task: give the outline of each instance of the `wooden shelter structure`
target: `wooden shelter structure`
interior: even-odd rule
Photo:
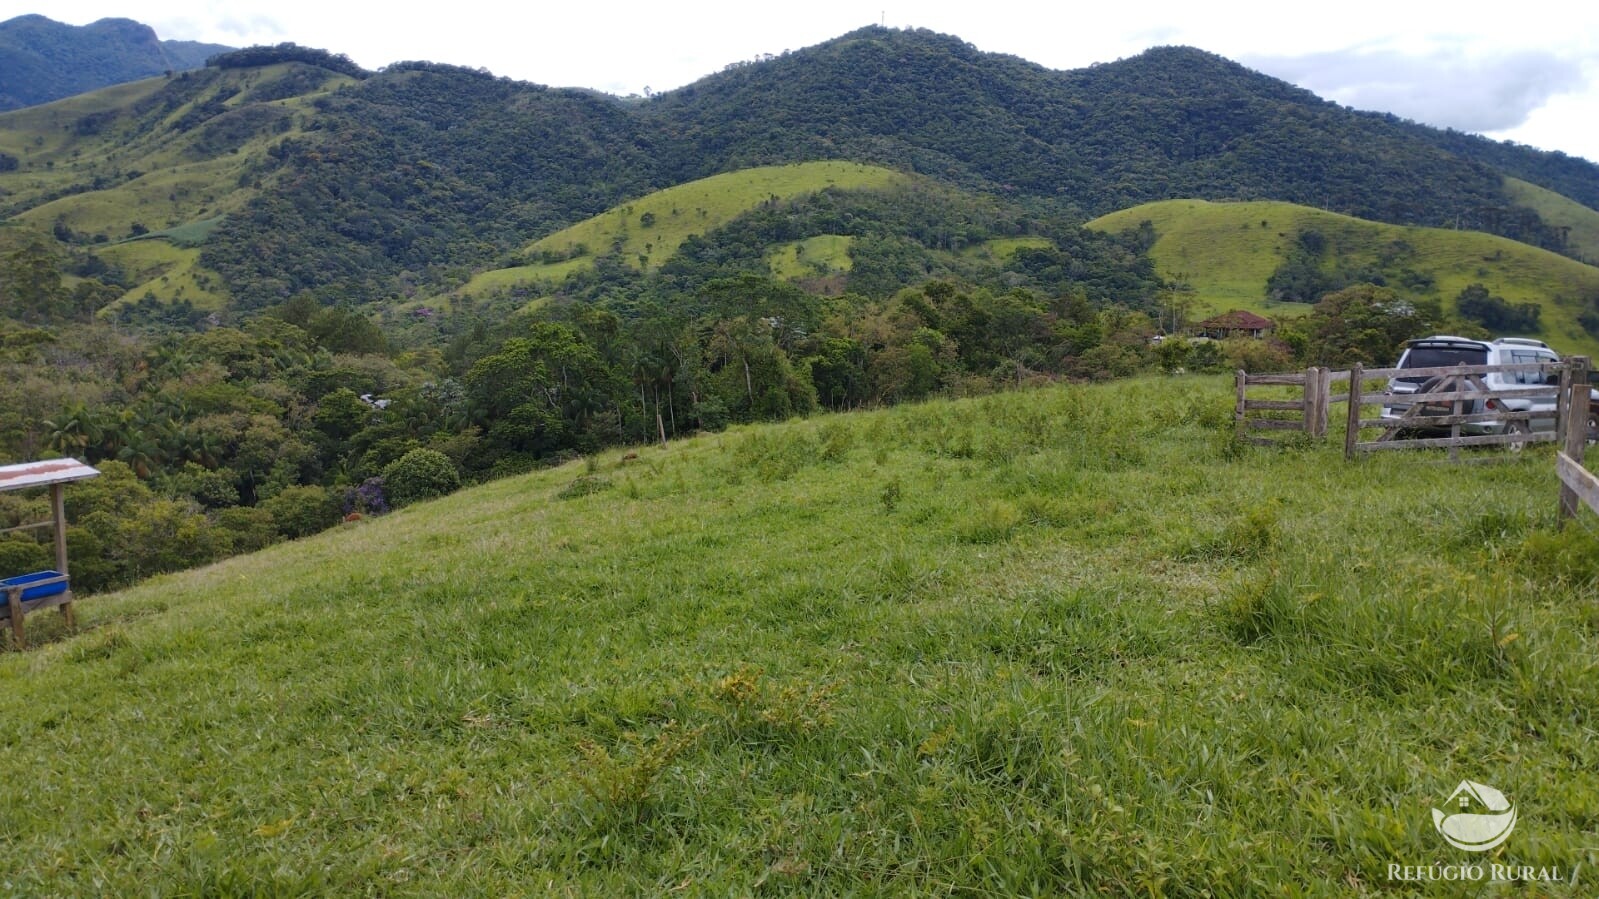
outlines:
[[[101,472],[86,464],[70,457],[0,467],[0,492],[48,487],[52,513],[51,520],[20,525],[0,533],[48,527],[53,528],[56,567],[52,570],[28,573],[0,580],[5,602],[0,609],[0,619],[8,619],[18,648],[25,646],[24,618],[28,612],[55,607],[60,607],[69,628],[75,626],[68,569],[64,488],[67,483],[98,476]]]
[[[1215,339],[1223,339],[1240,336],[1259,339],[1265,337],[1274,330],[1276,324],[1269,319],[1244,310],[1235,309],[1197,323],[1194,327],[1195,335]]]

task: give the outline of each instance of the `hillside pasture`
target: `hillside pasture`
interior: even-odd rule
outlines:
[[[823,278],[849,272],[854,264],[849,251],[854,238],[844,235],[820,235],[776,247],[767,256],[773,277],[793,281],[815,278]]]
[[[1585,300],[1599,296],[1599,268],[1517,242],[1478,232],[1387,225],[1287,203],[1174,200],[1142,205],[1094,220],[1089,227],[1118,232],[1150,220],[1158,236],[1151,253],[1161,274],[1193,286],[1201,315],[1237,308],[1274,316],[1305,314],[1309,305],[1270,301],[1266,294],[1266,281],[1288,255],[1299,233],[1314,229],[1326,238],[1328,259],[1346,267],[1374,266],[1390,270],[1410,270],[1433,280],[1420,294],[1437,298],[1450,313],[1456,296],[1468,285],[1478,283],[1512,303],[1537,303],[1542,309],[1542,328],[1537,334],[1561,351],[1599,354],[1599,340],[1585,332],[1576,321]],[[1410,288],[1393,283],[1403,295]]]
[[[1568,243],[1577,256],[1591,264],[1599,264],[1599,212],[1552,191],[1519,179],[1506,178],[1506,191],[1515,202],[1533,209],[1549,224],[1570,229],[1567,236]]]
[[[311,100],[352,79],[297,64],[287,63],[246,70],[201,70],[172,79],[154,78],[0,115],[0,150],[20,159],[18,170],[0,174],[0,189],[14,208],[24,210],[14,219],[47,232],[63,225],[85,242],[97,239],[110,243],[91,244],[94,252],[117,264],[129,255],[113,243],[134,236],[139,227],[189,246],[201,243],[220,217],[239,211],[277,176],[267,149],[281,139],[315,140],[316,135],[300,128]],[[181,294],[205,308],[219,308],[227,301],[219,279],[204,287],[189,280],[176,286],[171,273],[163,271],[166,282],[140,283],[127,293],[136,300],[148,291],[165,300]],[[142,258],[172,257],[158,249],[133,254]],[[207,116],[198,125],[183,125],[187,116]]]
[[[1587,526],[1556,533],[1554,466],[1537,447],[1495,465],[1441,466],[1430,453],[1342,462],[1338,442],[1256,451],[1232,443],[1227,380],[1146,378],[1093,388],[1067,386],[733,430],[503,479],[390,515],[78,604],[83,632],[66,636],[51,615],[29,630],[40,649],[0,655],[0,759],[10,771],[0,818],[8,843],[0,879],[19,894],[374,894],[754,894],[1387,895],[1389,865],[1472,861],[1441,842],[1429,814],[1466,777],[1494,785],[1515,801],[1523,822],[1495,860],[1580,872],[1586,889],[1599,796],[1597,538]]]
[[[218,310],[224,307],[226,299],[220,288],[220,277],[199,265],[200,250],[196,247],[182,247],[164,239],[143,239],[105,247],[97,254],[107,261],[123,269],[134,284],[123,296],[101,311],[108,315],[124,304],[136,303],[148,294],[165,304],[188,299],[197,309]]]
[[[1048,238],[1036,237],[1017,237],[997,238],[981,242],[965,248],[960,252],[963,257],[998,263],[1002,263],[1020,249],[1040,249],[1052,247],[1052,243]]]

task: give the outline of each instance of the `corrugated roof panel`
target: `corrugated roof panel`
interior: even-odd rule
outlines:
[[[0,492],[64,483],[98,476],[101,472],[73,458],[61,458],[4,466],[0,466]]]

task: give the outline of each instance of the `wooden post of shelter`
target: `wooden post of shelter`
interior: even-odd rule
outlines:
[[[0,580],[0,589],[5,595],[5,605],[0,610],[0,616],[8,618],[18,649],[26,646],[25,617],[28,612],[54,607],[60,607],[69,629],[76,626],[68,569],[64,488],[67,483],[100,475],[97,470],[75,459],[65,458],[0,467],[0,492],[42,487],[49,487],[51,520],[22,525],[9,530],[21,530],[52,527],[56,569],[47,571],[26,573]]]
[[[57,483],[50,486],[56,569],[63,577],[69,577],[66,537],[66,519],[64,501],[64,484]],[[65,592],[66,599],[60,606],[64,618],[69,629],[75,628],[76,624],[70,589]]]

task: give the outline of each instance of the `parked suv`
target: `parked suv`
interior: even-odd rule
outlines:
[[[1523,338],[1499,338],[1488,341],[1445,335],[1440,335],[1408,341],[1396,367],[1402,369],[1422,369],[1460,365],[1491,365],[1560,362],[1559,356],[1542,341]],[[1496,372],[1481,376],[1490,391],[1548,385],[1549,392],[1528,397],[1491,400],[1503,410],[1534,413],[1530,426],[1534,431],[1553,431],[1556,425],[1558,373],[1541,374],[1534,371]],[[1390,393],[1416,393],[1425,391],[1432,376],[1399,376],[1389,382]],[[1499,421],[1463,424],[1460,432],[1470,434],[1503,433],[1510,427]],[[1383,417],[1400,418],[1409,408],[1409,404],[1395,403],[1383,408]],[[1461,414],[1480,414],[1486,412],[1482,399],[1462,403]],[[1447,414],[1441,407],[1436,414]],[[1467,383],[1463,390],[1474,389]]]

